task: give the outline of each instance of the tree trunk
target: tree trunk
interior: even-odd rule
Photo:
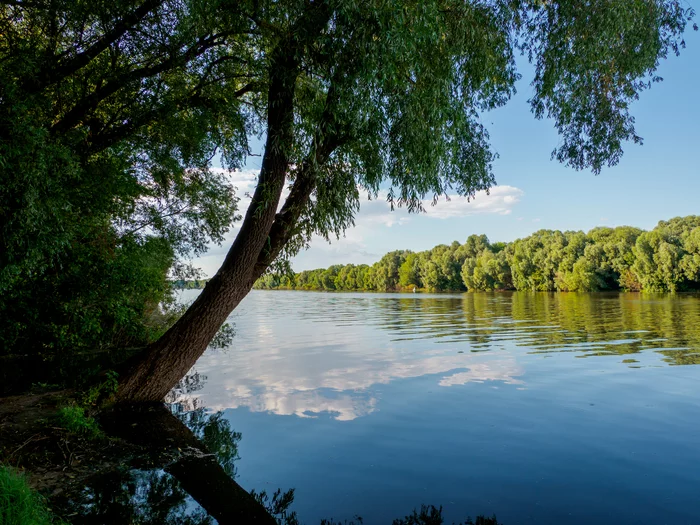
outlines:
[[[251,289],[260,272],[255,266],[269,239],[270,231],[275,220],[277,207],[285,183],[288,167],[288,152],[292,144],[293,101],[294,87],[298,70],[298,62],[289,46],[279,46],[283,51],[273,60],[268,100],[268,133],[263,161],[257,186],[241,228],[221,267],[187,311],[164,335],[128,364],[121,376],[116,398],[118,402],[139,402],[160,401],[189,370],[206,349],[211,340],[230,314]]]

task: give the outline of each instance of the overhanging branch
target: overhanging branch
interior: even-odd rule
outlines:
[[[171,57],[156,65],[136,69],[121,75],[81,99],[64,115],[62,119],[52,126],[51,132],[55,134],[65,131],[80,123],[83,118],[92,110],[96,109],[100,102],[104,100],[132,82],[149,78],[169,70],[186,65],[190,61],[213,47],[220,45],[219,39],[221,35],[213,35],[200,41],[182,54]]]
[[[163,0],[146,0],[141,6],[118,21],[112,29],[106,33],[96,42],[84,51],[65,61],[59,61],[38,74],[33,80],[28,80],[26,88],[28,92],[38,92],[55,83],[73,74],[84,67],[97,56],[118,40],[132,28],[139,23],[152,11],[161,4]]]

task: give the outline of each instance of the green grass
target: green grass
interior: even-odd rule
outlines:
[[[0,525],[50,525],[55,523],[42,497],[32,491],[23,475],[7,467],[0,465]]]
[[[58,414],[58,422],[60,426],[72,433],[86,437],[90,439],[96,439],[102,436],[102,432],[94,418],[87,416],[83,407],[75,405],[68,405],[59,409]]]

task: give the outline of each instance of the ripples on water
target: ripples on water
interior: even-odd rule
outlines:
[[[179,399],[223,411],[233,427],[242,433],[239,483],[250,489],[297,488],[296,507],[303,521],[316,524],[321,517],[349,518],[359,513],[367,523],[387,523],[423,502],[444,506],[448,523],[470,514],[495,514],[507,525],[523,523],[554,524],[700,524],[700,366],[700,356],[700,297],[687,295],[496,293],[449,295],[338,294],[255,291],[231,316],[238,332],[231,349],[207,352],[195,366],[196,379]]]

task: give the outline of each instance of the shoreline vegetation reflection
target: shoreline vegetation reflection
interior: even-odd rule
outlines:
[[[429,391],[435,387],[447,389],[470,383],[489,383],[488,388],[510,385],[509,391],[526,390],[539,378],[555,376],[578,358],[608,359],[608,370],[700,364],[700,297],[692,294],[654,294],[606,293],[572,294],[515,292],[445,295],[272,293],[255,290],[228,321],[240,325],[231,346],[209,350],[168,396],[166,406],[124,407],[123,411],[105,411],[97,418],[104,433],[100,447],[112,448],[108,441],[117,438],[148,451],[137,457],[116,456],[112,465],[50,500],[52,511],[73,523],[88,525],[111,522],[192,525],[245,522],[235,516],[273,516],[271,524],[298,525],[295,504],[308,524],[320,522],[309,516],[309,487],[294,504],[296,481],[275,474],[267,485],[245,479],[246,488],[237,483],[241,416],[232,417],[234,408],[277,415],[350,421],[379,411],[383,388],[403,380],[428,380],[412,388],[429,404]],[[414,497],[396,512],[414,512],[392,522],[401,525],[436,525],[445,522],[440,507],[424,506]],[[90,440],[77,441],[61,430],[69,469],[74,457],[90,457]],[[42,434],[22,436],[12,448],[19,467],[24,454],[41,449]],[[506,524],[514,519],[513,509],[490,502],[477,510],[507,515]],[[429,503],[448,504],[452,498],[435,491],[425,497]],[[429,405],[439,420],[452,417],[448,407]],[[364,523],[349,514],[345,523],[326,519],[322,524]],[[496,518],[478,517],[474,524],[497,525]],[[461,509],[449,508],[450,524]],[[179,299],[188,300],[197,292],[184,292]],[[254,463],[260,468],[260,458],[248,457]],[[289,485],[276,491],[277,483]],[[460,508],[475,508],[471,502]]]

